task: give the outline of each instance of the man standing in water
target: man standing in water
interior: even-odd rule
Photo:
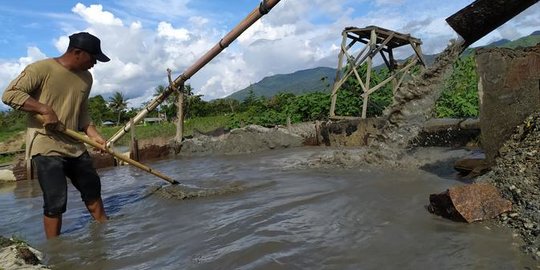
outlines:
[[[55,126],[62,125],[69,129],[84,131],[88,137],[97,142],[104,145],[105,141],[99,133],[89,117],[88,106],[88,99],[93,81],[92,75],[88,70],[96,64],[96,60],[102,62],[107,62],[111,60],[101,51],[100,40],[96,37],[86,32],[81,32],[69,36],[69,46],[65,53],[59,57],[41,60],[27,66],[18,77],[11,82],[3,93],[2,101],[14,109],[29,112],[27,127],[27,158],[31,156],[43,194],[44,206],[44,215],[43,220],[46,237],[50,239],[60,235],[62,222],[62,214],[66,211],[67,197],[67,176],[78,190],[89,212],[96,221],[103,222],[107,220],[101,197],[101,186],[100,179],[94,167],[84,144],[54,130]],[[40,115],[43,121],[38,120],[34,115]]]

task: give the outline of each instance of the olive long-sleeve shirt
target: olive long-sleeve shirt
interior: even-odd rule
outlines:
[[[68,70],[54,59],[50,58],[30,64],[6,88],[2,96],[3,102],[15,109],[20,109],[28,98],[32,97],[41,103],[49,105],[57,115],[59,120],[67,128],[80,131],[91,123],[88,111],[88,99],[93,80],[90,71],[80,71],[76,72]],[[38,120],[34,116],[29,116],[27,122],[28,129],[26,146],[28,155],[33,156],[39,154],[47,156],[61,156],[76,157],[81,155],[86,149],[85,145],[59,132],[46,131]]]

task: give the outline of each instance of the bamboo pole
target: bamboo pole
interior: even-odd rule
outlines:
[[[61,131],[65,134],[73,138],[77,139],[98,149],[102,151],[106,152],[123,161],[140,169],[150,173],[165,180],[170,183],[174,185],[179,184],[179,182],[151,168],[143,164],[123,155],[117,153],[111,149],[107,148],[100,144],[82,135],[75,131],[66,128],[65,130]]]
[[[113,150],[92,140],[73,130],[66,128],[61,124],[50,130],[52,130],[64,133],[65,134],[70,137],[90,145],[95,148],[107,153],[108,153],[121,160],[140,169],[152,174],[174,185],[180,184],[179,182],[143,164],[123,155],[117,153]],[[39,115],[35,116],[43,123],[43,118]]]
[[[130,148],[131,157],[136,161],[140,161],[139,151],[138,142],[136,135],[135,128],[132,128],[130,131],[131,135],[131,139],[130,143],[131,149]],[[131,122],[134,120],[130,119],[130,121],[133,127],[134,127],[133,123]]]
[[[156,108],[160,104],[176,89],[190,78],[197,72],[226,48],[247,29],[264,15],[268,13],[272,8],[280,2],[280,0],[263,0],[257,8],[256,8],[234,28],[197,61],[185,70],[182,74],[177,77],[173,83],[174,85],[167,87],[163,93],[158,96],[153,100],[133,118],[135,124],[142,120],[148,113]],[[131,127],[128,123],[108,140],[107,145],[115,142],[128,132]]]
[[[177,88],[178,94],[178,99],[176,103],[177,109],[176,129],[175,140],[176,143],[181,143],[183,139],[184,121],[184,85],[180,85],[178,89]],[[174,84],[172,80],[171,73],[171,69],[167,69],[169,85],[169,87],[174,87]]]
[[[369,45],[370,43],[370,52],[367,56],[367,65],[366,78],[364,92],[363,100],[362,113],[362,119],[365,119],[367,116],[367,108],[369,96],[369,92],[370,88],[370,84],[372,69],[372,58],[374,54],[372,54],[373,51],[383,47],[383,46],[378,47],[377,49],[376,42],[377,35],[375,30],[371,30],[370,40]]]

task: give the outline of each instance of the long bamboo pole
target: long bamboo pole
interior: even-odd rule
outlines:
[[[264,15],[268,13],[281,0],[263,0],[258,7],[254,9],[251,13],[226,35],[205,54],[197,61],[189,67],[180,75],[174,80],[173,85],[168,86],[165,91],[154,99],[133,118],[133,124],[140,122],[147,114],[158,106],[176,89],[183,84],[197,72],[226,48],[247,29]],[[107,143],[107,146],[115,142],[128,132],[131,127],[131,123],[128,123],[110,138]]]
[[[65,128],[63,125],[59,124],[53,130],[63,133],[77,140],[81,141],[94,147],[95,148],[110,154],[119,159],[142,170],[143,170],[156,176],[163,179],[171,184],[175,185],[179,184],[179,182],[151,168],[141,163],[123,155],[117,153],[113,150],[98,143],[92,140],[73,130]],[[43,118],[37,114],[36,117],[43,123]]]
[[[77,139],[98,149],[102,151],[106,152],[123,161],[140,169],[150,173],[165,180],[170,183],[174,185],[180,184],[179,182],[151,168],[141,163],[123,155],[117,153],[111,149],[107,148],[100,144],[86,137],[75,131],[68,129],[66,129],[61,132],[73,138]]]

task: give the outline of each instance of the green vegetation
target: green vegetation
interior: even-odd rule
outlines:
[[[477,85],[478,85],[478,81],[474,59],[474,56],[471,55],[458,59],[454,65],[454,70],[449,79],[445,82],[442,94],[436,104],[435,111],[436,117],[441,118],[447,117],[452,118],[456,118],[477,117],[479,113],[479,101]]]
[[[0,141],[4,141],[25,129],[26,125],[25,124],[26,115],[24,112],[12,110],[8,110],[10,111],[0,112]]]

